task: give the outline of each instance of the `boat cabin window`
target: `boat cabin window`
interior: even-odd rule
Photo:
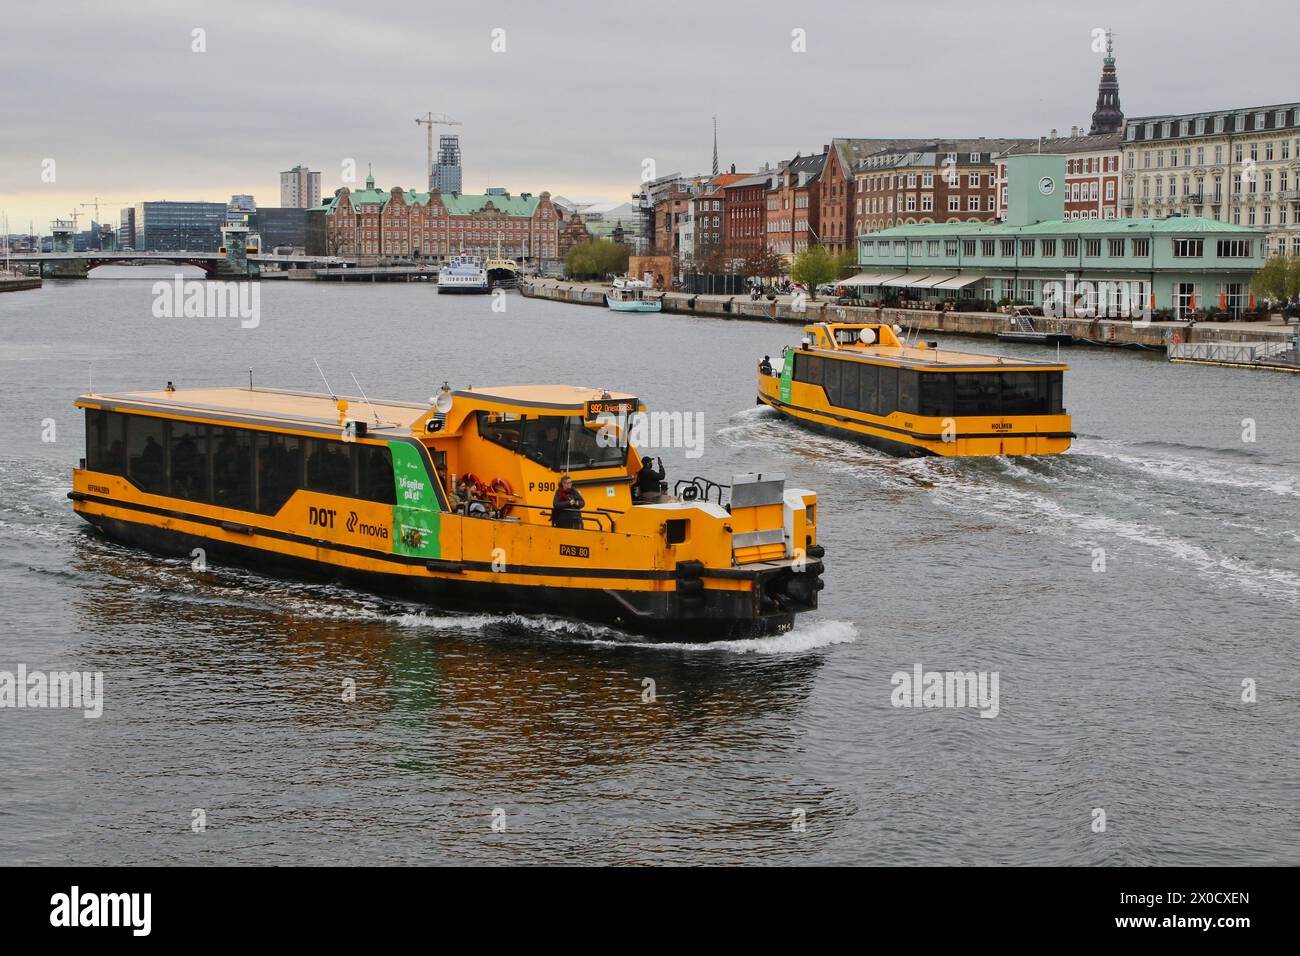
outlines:
[[[921,415],[936,417],[1064,414],[1062,387],[1063,373],[1059,371],[1003,371],[999,372],[928,373],[921,374]]]
[[[159,418],[134,415],[128,426],[126,446],[127,453],[128,476],[137,487],[146,492],[163,495],[166,491],[166,422]]]
[[[552,415],[530,416],[515,416],[504,413],[478,412],[478,425],[481,436],[554,471],[569,471],[624,466],[627,454],[627,437],[594,427],[588,428],[581,417]]]
[[[895,412],[932,417],[997,416],[1063,414],[1063,372],[1022,371],[970,372],[938,373],[796,353],[793,380],[822,387],[830,404],[883,417]]]
[[[172,422],[170,426],[170,472],[169,495],[194,501],[207,501],[210,495],[209,480],[209,456],[207,426],[194,423]]]
[[[396,500],[391,451],[388,446],[304,438],[237,427],[218,426],[87,409],[87,469],[126,478],[143,491],[245,511],[275,515],[299,488],[389,504]]]

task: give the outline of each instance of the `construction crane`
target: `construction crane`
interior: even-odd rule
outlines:
[[[429,112],[423,117],[419,117],[415,119],[416,124],[427,126],[428,142],[428,157],[427,166],[429,189],[431,193],[434,188],[433,157],[433,129],[434,125],[455,126],[462,126],[461,122],[451,119],[444,114],[436,114]]]
[[[99,205],[110,205],[114,204],[121,205],[126,205],[125,201],[114,201],[95,196],[91,202],[86,202],[79,204],[81,208],[93,207],[95,211],[95,221],[103,225],[102,220],[100,217]]]

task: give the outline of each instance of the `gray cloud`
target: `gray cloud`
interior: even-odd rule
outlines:
[[[842,2],[597,3],[271,3],[229,0],[219,3],[38,3],[6,16],[0,79],[7,93],[0,151],[0,202],[12,219],[60,215],[68,197],[225,199],[234,190],[253,192],[264,205],[278,203],[278,171],[302,161],[323,171],[327,190],[336,187],[342,158],[372,163],[381,185],[423,186],[425,138],[413,119],[430,108],[461,119],[467,190],[491,185],[625,198],[637,183],[643,157],[653,157],[660,172],[704,170],[710,161],[710,116],[719,114],[722,161],[746,168],[818,148],[835,135],[1034,135],[1089,122],[1101,61],[1089,46],[1093,27],[1114,26],[1123,105],[1129,115],[1300,100],[1293,46],[1300,15],[1293,3],[1259,2],[1064,3],[1011,0],[985,5],[936,0],[888,5]],[[59,161],[58,184],[39,183],[41,158]],[[806,29],[808,53],[791,53],[791,29]],[[206,29],[207,53],[191,53],[191,29]],[[490,52],[492,29],[506,30],[507,53]]]

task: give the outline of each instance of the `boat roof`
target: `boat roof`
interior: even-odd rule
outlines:
[[[454,391],[452,395],[490,403],[554,409],[566,411],[584,411],[588,401],[634,401],[637,396],[624,392],[616,392],[585,386],[557,385],[521,385],[480,388]]]
[[[105,407],[169,413],[178,417],[214,418],[255,424],[261,421],[336,429],[339,422],[338,398],[348,401],[348,418],[367,422],[370,431],[409,432],[432,411],[432,402],[411,402],[383,399],[366,399],[356,396],[262,387],[205,387],[133,391],[108,394],[94,393],[79,396],[78,406]],[[622,392],[609,392],[600,388],[563,385],[520,385],[453,391],[453,396],[475,404],[551,409],[567,412],[585,412],[588,401],[636,401],[635,396]]]
[[[170,412],[179,415],[193,414],[204,417],[213,416],[253,421],[258,420],[336,426],[339,418],[337,399],[347,400],[349,417],[373,423],[376,413],[383,426],[370,425],[372,429],[380,427],[407,429],[429,412],[430,404],[373,399],[368,403],[360,396],[340,395],[333,397],[324,393],[260,387],[211,387],[207,388],[184,388],[83,395],[78,400],[79,405],[109,405]]]
[[[805,350],[816,354],[867,359],[877,358],[916,368],[971,368],[994,369],[1018,368],[1037,370],[1065,370],[1069,367],[1059,362],[1046,362],[1009,356],[963,352],[941,348],[928,348],[922,349],[909,346],[886,346],[882,345],[860,346],[849,345],[834,349],[819,347]]]

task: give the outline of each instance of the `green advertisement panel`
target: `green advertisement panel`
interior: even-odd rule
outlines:
[[[387,442],[392,457],[395,486],[394,524],[392,536],[393,553],[437,559],[440,555],[440,512],[437,497],[423,458],[417,448],[405,442]]]
[[[789,403],[791,400],[791,385],[794,362],[794,355],[787,349],[783,354],[783,366],[780,377],[779,393],[779,397],[782,402]]]

